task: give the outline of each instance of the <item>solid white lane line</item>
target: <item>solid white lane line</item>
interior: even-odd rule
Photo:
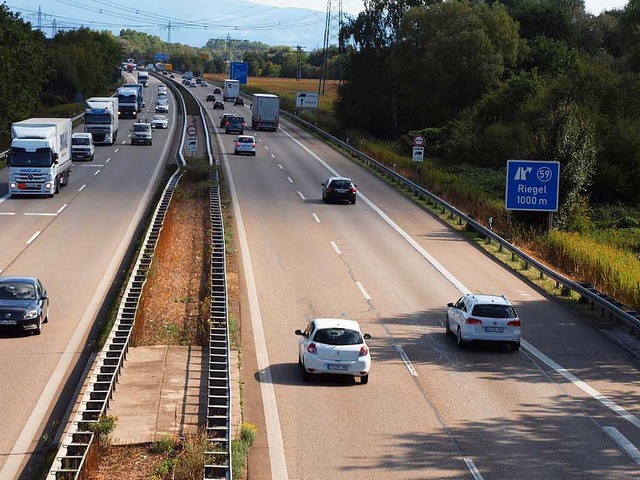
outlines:
[[[412,376],[417,377],[418,375],[417,371],[416,371],[403,348],[399,345],[394,343],[394,346],[396,350],[399,354],[406,366]]]
[[[88,164],[84,164],[84,163],[82,164],[74,164],[74,166],[92,167],[102,167],[105,165],[99,164],[92,164],[94,163]]]
[[[626,409],[618,405],[614,402],[586,383],[544,354],[524,339],[521,339],[521,344],[532,354],[586,393],[610,409],[635,426],[640,428],[640,419],[626,410]]]
[[[37,231],[37,232],[33,234],[31,238],[27,241],[27,244],[30,244],[40,235],[41,231]]]
[[[473,460],[465,456],[464,460],[468,468],[473,476],[475,480],[483,480],[483,478],[473,461]]]
[[[58,214],[54,213],[41,213],[31,212],[27,212],[22,215],[27,216],[55,216]]]
[[[370,296],[364,287],[361,282],[356,282],[356,284],[359,289],[363,295],[366,301],[371,300],[371,298]]]
[[[95,319],[107,293],[120,266],[121,260],[124,256],[146,210],[146,206],[150,199],[164,162],[158,162],[151,179],[119,244],[114,254],[90,300],[64,351],[60,354],[60,358],[29,417],[24,425],[20,434],[0,471],[0,479],[11,479],[16,478],[20,467],[27,454],[31,453],[31,446],[34,442],[35,436],[47,413],[51,404],[57,396],[59,388],[71,363],[82,348],[83,339]],[[165,158],[171,142],[167,142],[161,153],[161,158]]]
[[[14,216],[17,214],[14,212],[0,212],[0,215],[7,216]]]
[[[116,148],[114,151],[114,153],[117,153],[119,150],[119,148]]]
[[[87,185],[85,184],[81,186],[78,191],[81,192]]]
[[[57,211],[56,213],[59,214],[69,205],[67,204],[63,204]]]
[[[528,351],[568,380],[607,407],[640,429],[640,419],[612,401],[568,371],[545,355],[523,338],[521,338],[521,345]],[[458,280],[442,265],[392,220],[365,196],[359,191],[358,196],[380,216],[438,271],[458,290],[463,293],[473,293]],[[316,154],[286,131],[284,128],[280,130],[302,148],[332,173],[338,177],[338,173]]]
[[[283,166],[280,164],[278,164],[278,167],[282,170],[283,170]]]
[[[290,183],[294,183],[292,178],[288,176],[287,179]]]
[[[271,154],[271,156],[274,160],[275,159],[275,155],[273,154]]]
[[[640,465],[640,450],[633,445],[618,429],[612,426],[603,426],[604,431],[609,435],[616,444],[635,462]]]
[[[342,253],[335,242],[334,241],[330,241],[331,245],[336,253],[339,255],[343,254]]]
[[[303,194],[299,191],[297,191],[297,193],[303,201],[306,200],[306,199]]]
[[[101,170],[97,170],[94,174],[94,176],[97,176],[99,174]]]
[[[5,194],[4,196],[0,198],[0,203],[4,202],[7,199],[11,196],[10,193]]]
[[[239,242],[243,258],[247,260],[242,262],[247,289],[247,294],[255,347],[260,388],[262,395],[271,468],[271,478],[281,480],[289,480],[284,449],[282,434],[267,348],[256,285],[251,259],[249,246],[240,209],[238,197],[228,160],[224,165],[232,198],[232,203],[235,216]]]
[[[317,223],[321,223],[321,220],[320,219],[316,213],[312,213],[312,215],[314,219]]]

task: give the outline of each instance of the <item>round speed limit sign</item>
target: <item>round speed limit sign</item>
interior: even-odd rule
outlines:
[[[187,127],[187,134],[190,136],[195,136],[197,133],[197,128],[195,125],[191,125]]]
[[[421,135],[415,135],[413,139],[413,145],[417,147],[424,147],[425,143],[425,138]]]

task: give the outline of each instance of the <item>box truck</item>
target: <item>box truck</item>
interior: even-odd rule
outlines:
[[[123,85],[122,86],[122,87],[129,88],[134,88],[138,90],[138,107],[136,111],[141,112],[145,105],[143,94],[143,87],[141,84],[137,83],[127,83]]]
[[[138,71],[138,83],[146,87],[148,86],[149,76],[149,72],[147,71]]]
[[[118,111],[119,118],[137,118],[139,99],[139,92],[137,88],[121,87],[117,89]]]
[[[234,100],[239,97],[239,92],[240,84],[238,80],[229,79],[225,79],[224,82],[223,97],[223,101]]]
[[[277,130],[279,125],[279,97],[272,94],[254,94],[251,108],[252,110],[252,130]]]
[[[71,151],[72,123],[70,119],[52,118],[33,118],[12,124],[11,133],[12,137],[10,151],[7,161],[9,168],[9,195],[45,195],[50,197],[59,192],[60,187],[67,185],[72,164]]]
[[[86,102],[84,126],[84,132],[92,135],[94,144],[105,144],[112,145],[117,139],[118,128],[119,108],[118,97],[90,97]]]

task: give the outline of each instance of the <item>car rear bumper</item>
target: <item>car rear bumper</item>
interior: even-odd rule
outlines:
[[[307,372],[314,374],[333,374],[357,376],[367,375],[370,369],[371,363],[370,357],[361,357],[362,359],[355,361],[330,361],[318,358],[316,355],[306,354],[304,360],[304,366]],[[344,370],[332,367],[339,364]]]
[[[471,325],[467,326],[466,325],[462,327],[462,336],[464,341],[471,342],[481,341],[494,342],[505,342],[516,343],[520,342],[521,336],[521,332],[519,328],[508,328],[508,331],[504,332],[485,332],[478,328]]]

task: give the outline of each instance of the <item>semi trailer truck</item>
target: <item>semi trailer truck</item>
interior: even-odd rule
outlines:
[[[252,130],[277,130],[279,125],[279,97],[272,94],[253,94],[252,111]]]
[[[92,135],[94,144],[106,144],[111,145],[116,141],[118,130],[119,106],[118,97],[93,97],[86,100],[84,128],[84,132]]]

